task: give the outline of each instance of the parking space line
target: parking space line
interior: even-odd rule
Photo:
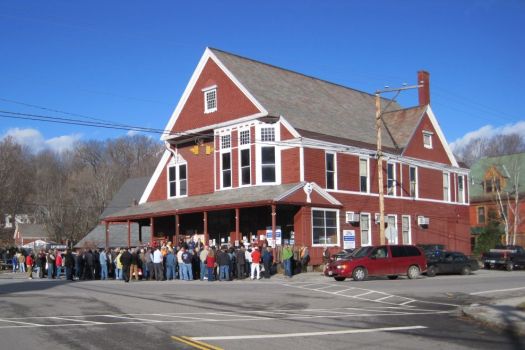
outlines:
[[[475,295],[486,294],[502,292],[512,291],[525,289],[525,287],[516,287],[518,288],[513,288],[494,290],[489,290],[477,292],[469,293],[471,295]]]
[[[55,316],[49,318],[55,319],[68,321],[75,322],[83,322],[87,323],[103,325],[108,323],[104,322],[101,322],[85,320],[77,319],[73,319],[62,317]]]
[[[197,337],[191,338],[199,341],[220,340],[233,340],[256,339],[281,338],[301,337],[314,336],[334,335],[347,334],[367,333],[378,332],[399,331],[421,329],[425,329],[428,327],[422,326],[406,326],[402,327],[390,327],[367,329],[354,329],[334,331],[315,332],[299,333],[275,334],[256,334],[252,335],[232,336],[219,336],[201,337]]]
[[[20,324],[28,326],[39,327],[45,326],[45,325],[33,323],[18,321],[11,320],[7,319],[0,319],[0,323],[1,322],[13,323]]]
[[[128,319],[134,321],[139,321],[155,323],[161,323],[164,321],[156,320],[146,319],[133,317],[129,317],[113,315],[104,315],[104,317],[113,318],[124,319]]]

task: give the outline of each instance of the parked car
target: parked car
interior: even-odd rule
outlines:
[[[486,269],[495,268],[504,268],[508,271],[511,271],[516,268],[521,268],[525,267],[525,249],[520,246],[515,246],[510,245],[506,246],[502,246],[495,249],[490,249],[490,251],[482,254],[482,261]]]
[[[372,246],[362,247],[357,250],[348,258],[332,262],[325,269],[325,276],[332,277],[337,281],[343,281],[347,278],[351,277],[356,281],[361,281],[367,278],[367,276],[388,276],[389,279],[394,279],[401,275],[406,275],[411,279],[417,278],[422,272],[426,271],[427,265],[425,256],[422,250],[416,246],[408,245],[385,245],[383,246]]]
[[[356,250],[352,249],[344,249],[330,256],[330,262],[345,259],[351,256],[351,254]]]
[[[468,257],[464,254],[460,252],[443,252],[439,258],[435,260],[431,261],[427,261],[427,276],[433,277],[437,274],[456,274],[469,275],[473,271],[479,270],[479,265],[477,259],[472,259]]]
[[[438,261],[443,254],[445,247],[443,244],[418,244],[417,246],[422,249],[426,257],[427,261],[427,263],[431,261]]]

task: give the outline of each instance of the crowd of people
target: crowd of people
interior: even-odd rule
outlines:
[[[185,280],[230,281],[234,279],[247,279],[256,280],[269,277],[277,272],[277,263],[274,257],[275,250],[266,243],[241,244],[237,247],[226,245],[218,247],[205,245],[198,241],[189,240],[175,245],[168,241],[153,247],[118,248],[112,249],[80,249],[76,251],[69,249],[63,251],[42,249],[36,252],[17,251],[12,257],[13,272],[27,273],[29,280],[36,276],[40,278],[73,280],[113,279],[122,280],[126,282],[144,280],[167,281],[176,279]],[[304,246],[295,249],[289,245],[284,245],[279,255],[283,264],[285,276],[291,278],[294,273],[305,270],[310,259],[308,248]]]

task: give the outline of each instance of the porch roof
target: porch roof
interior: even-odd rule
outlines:
[[[307,202],[306,195],[302,190],[307,182],[301,182],[297,183],[269,186],[253,186],[249,187],[218,191],[208,194],[150,202],[130,207],[112,214],[104,218],[105,221],[113,222],[118,221],[140,219],[170,215],[235,208],[259,206],[274,204],[319,205],[333,207],[339,207],[343,205],[340,202],[317,185],[313,184],[313,191],[316,195],[312,197],[312,202]],[[292,195],[299,193],[299,189],[302,195],[298,201],[298,195]]]

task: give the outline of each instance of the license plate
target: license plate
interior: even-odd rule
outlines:
[[[331,276],[333,275],[333,271],[328,271],[328,275]]]

